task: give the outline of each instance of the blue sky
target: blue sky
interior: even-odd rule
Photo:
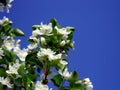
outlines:
[[[75,34],[73,39],[75,40],[75,49],[74,51],[70,50],[69,63],[69,65],[70,71],[74,70],[78,70],[81,79],[86,78],[84,77],[89,77],[93,83],[94,87],[94,90],[119,90],[120,73],[119,69],[120,63],[120,14],[120,1],[118,0],[16,0],[13,2],[13,6],[10,10],[10,14],[2,13],[0,13],[0,18],[5,15],[6,16],[10,18],[13,22],[13,26],[19,28],[23,30],[26,36],[25,38],[20,38],[22,39],[21,46],[23,47],[27,46],[28,42],[27,41],[32,32],[31,26],[35,24],[40,24],[41,20],[45,23],[49,23],[50,18],[56,18],[62,26],[72,26],[76,28]]]

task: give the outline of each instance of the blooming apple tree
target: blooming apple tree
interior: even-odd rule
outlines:
[[[78,74],[76,71],[69,72],[68,69],[68,61],[67,59],[68,55],[68,51],[70,48],[74,48],[74,41],[72,41],[72,39],[74,31],[74,27],[63,27],[59,25],[56,19],[51,19],[49,24],[45,24],[41,23],[40,25],[33,25],[32,28],[33,29],[32,34],[29,38],[29,45],[25,48],[21,49],[20,44],[20,39],[14,39],[19,36],[24,36],[24,34],[20,29],[12,27],[12,21],[5,17],[2,18],[4,19],[0,19],[0,90],[8,90],[6,89],[13,90],[53,90],[52,86],[49,85],[49,83],[53,83],[58,89],[59,90],[92,90],[93,86],[89,78],[86,78],[82,80],[79,79]],[[14,0],[0,0],[0,11],[4,11],[5,8],[7,8],[7,12],[9,12],[9,7],[10,9],[11,5],[10,3]]]

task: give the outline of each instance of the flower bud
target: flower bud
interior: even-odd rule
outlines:
[[[74,41],[70,43],[70,46],[73,50],[74,48],[74,44],[75,42]]]
[[[42,45],[45,45],[46,43],[46,41],[44,37],[40,37],[42,38],[40,40]]]
[[[60,43],[60,46],[64,46],[66,43],[64,40]]]
[[[93,86],[92,83],[89,78],[86,78],[83,80],[83,84],[86,86],[86,90],[93,90]]]
[[[68,64],[68,62],[64,60],[62,60],[61,59],[60,64],[64,65],[64,66]]]

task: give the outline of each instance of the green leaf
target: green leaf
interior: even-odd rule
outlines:
[[[60,86],[58,90],[69,90],[64,87],[65,86]]]
[[[31,43],[35,43],[36,42],[32,39],[27,40]]]
[[[35,67],[31,66],[33,67],[27,67],[28,72],[27,75],[31,80],[35,82],[37,78],[37,76],[35,72]]]
[[[40,31],[40,25],[33,25],[32,28],[34,30],[39,29]]]
[[[27,74],[24,74],[22,77],[24,84],[25,87],[28,88],[29,88],[31,81]],[[26,90],[31,90],[29,89],[28,89]]]
[[[27,75],[31,80],[35,82],[37,79],[37,75],[35,73],[33,74],[28,73]]]
[[[18,84],[22,85],[22,78],[18,78],[14,80],[15,85],[16,84]]]
[[[72,83],[78,81],[79,79],[78,75],[76,71],[73,71],[71,74],[69,81]]]
[[[21,90],[21,87],[16,85],[14,85],[14,89],[11,90]],[[23,88],[23,90],[24,90],[24,89]]]
[[[13,62],[13,61],[15,57],[15,56],[14,52],[11,52],[5,49],[4,48],[5,59],[7,59],[7,61],[12,62]]]
[[[84,87],[81,81],[77,80],[79,81],[74,82],[70,82],[70,90],[84,90]]]
[[[65,68],[65,65],[59,63],[56,65],[56,69],[59,70],[59,69],[62,70]]]
[[[3,44],[4,39],[1,39],[1,35],[0,37],[0,44]]]
[[[61,75],[59,74],[56,75],[51,79],[55,86],[59,87],[63,81],[63,79]]]
[[[5,64],[6,62],[7,61],[1,58],[0,60],[0,64]]]
[[[0,67],[0,76],[6,76],[6,70],[4,68]]]
[[[70,86],[69,90],[84,90],[82,87],[78,87],[80,88],[76,87],[72,87],[72,89]]]
[[[30,87],[27,87],[26,90],[34,90]]]
[[[5,33],[8,33],[11,28],[12,24],[13,23],[6,23],[3,25],[3,29]]]
[[[48,61],[48,65],[51,66],[55,66],[59,63],[61,59],[55,59],[57,60]]]
[[[53,17],[50,21],[51,24],[52,22],[52,26],[53,28],[58,25],[57,20],[54,18]]]
[[[11,28],[10,35],[13,36],[25,36],[23,32],[19,29],[15,28],[13,28],[12,30]]]
[[[26,58],[26,63],[25,61],[26,65],[28,65],[26,64],[34,66],[37,65],[41,68],[44,66],[42,64],[37,57],[37,52],[32,51],[34,52],[29,53]]]
[[[23,65],[21,65],[18,70],[18,72],[20,75],[24,75],[24,70],[25,66]]]

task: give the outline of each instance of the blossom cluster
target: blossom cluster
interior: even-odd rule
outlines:
[[[7,13],[9,13],[9,9],[12,7],[11,3],[15,0],[0,0],[0,11],[3,12],[5,7],[7,9]]]
[[[82,80],[80,80],[77,72],[75,71],[69,72],[68,67],[68,59],[67,57],[69,56],[68,52],[70,48],[74,49],[74,43],[75,43],[72,39],[74,31],[74,27],[63,27],[59,25],[56,19],[51,19],[49,24],[43,24],[42,21],[40,25],[33,25],[32,28],[33,29],[32,34],[29,38],[29,45],[25,48],[21,49],[20,44],[21,39],[15,39],[15,37],[20,36],[24,36],[24,34],[20,29],[12,27],[12,21],[5,17],[2,17],[4,18],[0,20],[0,88],[4,90],[4,85],[15,90],[53,90],[53,88],[48,88],[52,86],[50,86],[46,85],[49,83],[53,83],[58,89],[59,90],[93,90],[93,86],[92,83],[89,78],[86,78]],[[3,11],[5,6],[6,7],[8,12],[9,12],[9,7],[10,9],[11,5],[10,3],[14,0],[3,0],[1,1],[0,2],[0,11]],[[1,88],[1,84],[3,85]],[[68,83],[68,85],[65,84]]]
[[[12,24],[12,20],[11,22],[8,18],[4,17],[2,17],[4,18],[0,20],[0,71],[1,69],[2,73],[0,73],[0,83],[4,84],[2,85],[6,85],[10,88],[14,87],[13,86],[13,84],[11,84],[11,77],[8,75],[16,75],[20,74],[18,72],[19,67],[25,63],[25,58],[27,55],[28,54],[27,49],[20,49],[20,39],[16,40],[14,38],[16,32],[16,35],[20,35],[24,34],[20,32],[20,30],[15,29],[11,28]]]

